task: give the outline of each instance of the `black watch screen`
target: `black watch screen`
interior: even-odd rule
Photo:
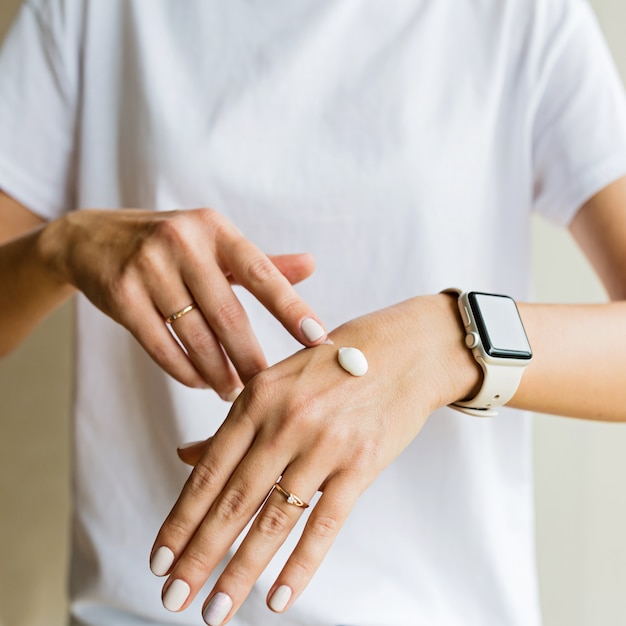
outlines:
[[[468,298],[484,349],[489,356],[496,357],[528,360],[532,359],[532,353],[515,300],[508,296],[478,292],[469,292]]]

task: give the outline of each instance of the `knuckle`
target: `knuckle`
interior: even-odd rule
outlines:
[[[220,216],[218,212],[213,209],[209,207],[201,207],[194,210],[193,213],[199,217],[203,221],[209,223],[216,221]]]
[[[245,489],[235,488],[231,488],[217,500],[215,507],[215,512],[216,516],[223,524],[234,520],[238,520],[244,516],[248,508],[248,501]]]
[[[163,241],[168,248],[180,246],[187,238],[186,220],[184,214],[174,214],[174,215],[160,221],[155,224],[155,235],[157,239]],[[143,247],[148,249],[148,246]]]
[[[228,585],[234,588],[244,587],[253,585],[254,580],[254,576],[250,569],[246,567],[242,563],[231,560],[226,571],[225,571],[224,576],[228,578]]]
[[[266,538],[272,539],[282,537],[289,529],[291,525],[291,521],[287,512],[279,506],[268,502],[263,510],[259,515],[257,519],[257,531]]]
[[[182,516],[173,514],[169,517],[164,525],[163,534],[167,537],[166,544],[172,544],[176,545],[187,541],[190,535],[195,529],[190,520]]]
[[[352,464],[358,473],[369,474],[373,467],[378,467],[381,454],[381,448],[380,443],[372,439],[369,438],[353,443],[352,450]]]
[[[316,566],[308,561],[300,555],[294,552],[291,556],[288,563],[290,570],[292,570],[294,580],[302,580],[307,581],[312,578],[316,570]]]
[[[302,306],[302,301],[294,291],[290,288],[288,293],[278,303],[278,308],[284,316],[298,318],[301,316]]]
[[[289,426],[298,432],[304,432],[315,433],[316,438],[320,437],[325,441],[327,437],[325,426],[327,426],[321,416],[319,407],[316,403],[315,399],[306,394],[302,394],[298,397],[291,398],[288,403],[286,409],[285,418]]]
[[[323,423],[314,397],[306,392],[293,394],[286,398],[281,398],[280,410],[274,409],[274,424],[280,423],[278,436],[283,437],[287,440],[295,433],[308,433],[318,438],[318,431]],[[267,408],[271,406],[276,407],[277,393],[284,389],[285,379],[278,373],[269,368],[256,374],[246,385],[245,408],[249,414],[267,415]]]
[[[187,482],[187,488],[191,497],[203,497],[208,493],[214,492],[221,487],[221,478],[217,469],[214,465],[208,465],[205,463],[201,462],[196,465]]]
[[[204,328],[190,328],[186,330],[185,342],[184,342],[185,346],[190,353],[205,357],[213,355],[216,350],[216,343],[212,335]]]
[[[265,283],[275,279],[277,270],[272,262],[265,256],[258,256],[248,262],[243,270],[248,281],[253,284]]]
[[[204,207],[195,210],[194,213],[202,224],[210,230],[215,239],[220,240],[232,236],[234,229],[233,225],[217,211],[213,209]]]
[[[215,325],[221,330],[228,331],[238,327],[246,320],[246,316],[238,300],[234,298],[229,298],[218,306],[215,311]]]
[[[167,253],[159,243],[149,239],[141,242],[133,260],[135,265],[141,276],[161,275],[165,273],[166,257]]]
[[[274,386],[273,377],[270,370],[264,370],[251,379],[246,386],[246,392],[245,397],[247,412],[248,414],[253,407],[266,406],[270,403],[273,394]]]
[[[169,370],[174,364],[174,360],[172,357],[172,353],[168,346],[163,345],[162,343],[152,339],[150,336],[146,336],[146,341],[150,346],[151,357],[162,367]]]
[[[225,223],[221,215],[215,210],[206,206],[193,210],[193,214],[198,217],[198,219],[208,225],[215,227],[219,225]]]
[[[311,517],[307,525],[307,532],[315,539],[327,540],[333,538],[338,532],[339,528],[339,524],[337,520],[331,516],[327,515],[317,515]]]
[[[129,309],[128,304],[136,299],[141,289],[139,281],[135,277],[134,273],[127,268],[124,268],[121,273],[104,278],[104,288],[102,296],[102,302],[105,311],[116,310],[118,318],[125,326],[132,322],[128,314]]]
[[[195,545],[193,546],[189,546],[186,550],[183,557],[186,570],[198,573],[203,573],[207,571],[209,567],[208,559],[207,556],[209,553],[208,549],[204,549],[201,545]]]

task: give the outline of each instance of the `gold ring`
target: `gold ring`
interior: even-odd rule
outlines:
[[[273,488],[286,498],[287,503],[301,508],[307,508],[310,506],[300,498],[294,494],[290,493],[284,489],[280,486],[279,482],[276,482]]]
[[[197,304],[193,302],[182,309],[176,312],[171,315],[166,319],[166,323],[171,324],[178,319],[182,317],[195,308],[196,308]]]

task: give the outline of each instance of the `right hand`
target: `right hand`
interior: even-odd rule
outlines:
[[[208,208],[169,212],[156,212],[140,210],[84,210],[71,213],[50,225],[49,256],[61,281],[70,283],[83,292],[98,308],[128,329],[161,367],[179,381],[191,387],[212,387],[224,400],[232,400],[245,383],[268,365],[241,304],[230,286],[239,283],[255,296],[302,345],[309,346],[323,342],[327,337],[316,316],[291,285],[312,274],[315,262],[310,254],[267,256],[241,234],[236,227],[220,214]],[[173,327],[188,355],[177,344],[163,320],[193,302],[197,304],[196,308],[173,322]]]

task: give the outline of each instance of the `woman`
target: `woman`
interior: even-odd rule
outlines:
[[[2,346],[6,352],[48,311],[77,290],[78,346],[75,415],[75,508],[72,565],[73,625],[198,623],[200,609],[207,623],[262,624],[539,624],[535,577],[528,409],[594,419],[622,420],[625,292],[626,118],[622,90],[588,5],[578,0],[513,0],[476,3],[409,1],[387,6],[345,2],[251,3],[34,0],[26,3],[0,58],[0,201]],[[529,295],[529,216],[533,209],[570,228],[617,302],[599,306],[517,305],[534,357],[505,395],[513,396],[496,418],[478,419],[446,406],[481,397],[488,377],[465,344],[465,324],[455,295],[438,293],[451,286],[523,299]],[[366,375],[352,378],[336,361],[340,347],[359,347],[370,365]],[[167,575],[160,607],[157,581],[145,572],[148,551],[155,574]],[[194,467],[189,480],[172,447],[198,439],[179,454]],[[158,531],[181,486],[182,494]]]

